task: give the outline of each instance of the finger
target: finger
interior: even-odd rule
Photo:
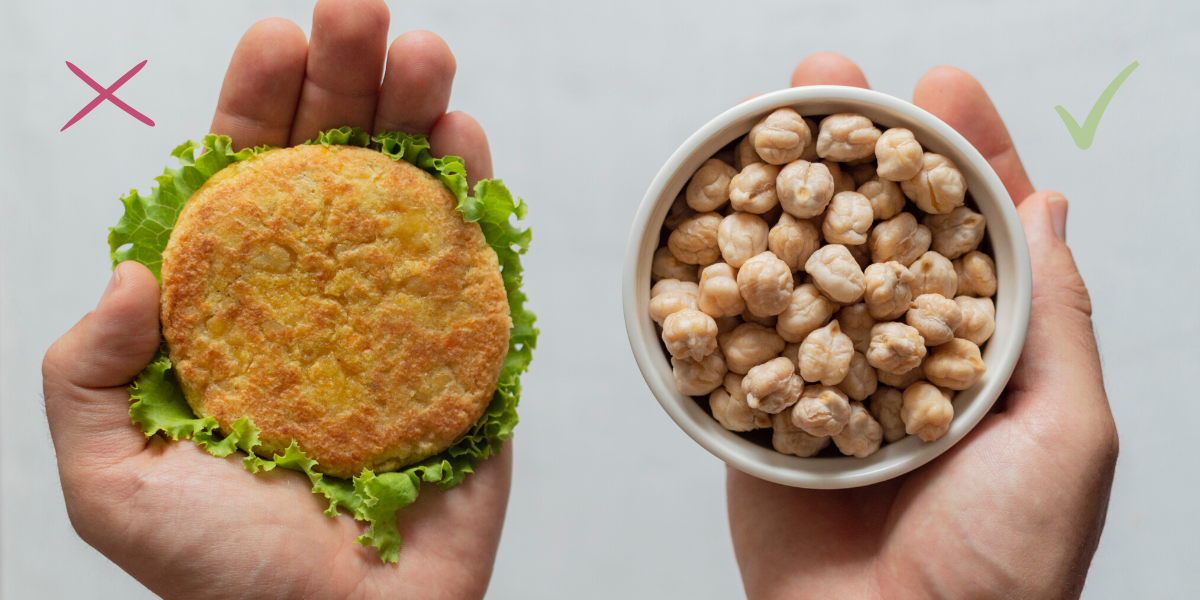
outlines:
[[[269,19],[256,23],[244,34],[233,55],[223,83],[210,132],[230,136],[236,149],[261,145],[280,146],[287,145],[304,76],[308,45],[302,30],[293,23],[284,19]]]
[[[312,34],[307,60],[306,73],[289,141],[293,146],[314,138],[320,131],[343,126],[360,127],[371,132],[385,59],[389,18],[389,12],[382,0],[320,0],[314,8]]]
[[[52,437],[61,464],[75,465],[93,460],[114,462],[140,451],[145,445],[145,437],[129,418],[129,395],[126,388],[151,360],[159,346],[159,289],[153,274],[142,264],[124,261],[114,271],[113,280],[97,308],[82,319],[47,350],[42,367],[46,411]]]
[[[436,122],[446,111],[456,70],[456,61],[447,44],[438,35],[425,31],[412,31],[399,36],[388,50],[386,70],[379,96],[379,103],[374,121],[374,131],[400,131],[412,134],[428,134]]]
[[[1027,337],[1018,366],[1008,386],[1008,411],[1020,418],[1042,420],[1066,413],[1077,415],[1090,414],[1111,424],[1111,413],[1103,386],[1100,362],[1092,326],[1090,297],[1065,241],[1066,200],[1057,192],[1043,191],[1027,197],[1018,208],[1028,242],[1033,273],[1033,300]]]
[[[839,54],[825,52],[811,55],[802,60],[794,70],[791,81],[793,87],[812,85],[838,85],[865,88],[869,88],[867,81],[861,70],[854,62]]]
[[[468,185],[473,188],[476,182],[481,179],[490,179],[492,175],[492,165],[488,142],[482,127],[471,117],[465,113],[457,111],[446,114],[434,125],[430,134],[431,153],[435,156],[453,155],[462,157],[466,166]]]
[[[928,71],[918,82],[913,94],[913,103],[943,120],[966,138],[988,161],[1001,179],[1014,203],[1019,203],[1035,191],[1025,171],[1008,132],[998,112],[980,83],[966,72],[950,66],[941,66]]]

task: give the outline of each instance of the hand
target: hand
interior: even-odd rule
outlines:
[[[1016,202],[1029,244],[1033,271],[1033,304],[1028,336],[1017,368],[1001,399],[1000,409],[985,417],[966,438],[929,464],[905,476],[869,487],[836,491],[805,490],[776,485],[728,468],[727,499],[734,549],[749,598],[1078,598],[1104,524],[1118,450],[1117,432],[1103,386],[1087,291],[1064,241],[1067,203],[1057,192],[1034,192],[1000,117],[979,83],[967,74],[948,66],[926,72],[916,86],[913,102],[953,126],[987,158]],[[818,54],[805,59],[795,70],[791,85],[835,84],[868,87],[864,75],[852,62],[836,54]]]
[[[507,502],[511,473],[511,448],[485,462],[461,485],[444,492],[426,484],[417,502],[398,513],[403,543],[398,564],[382,564],[374,551],[353,542],[365,527],[348,516],[324,517],[325,500],[313,494],[305,475],[282,470],[251,475],[236,456],[217,460],[190,441],[168,443],[158,436],[148,439],[130,422],[127,386],[150,361],[159,343],[159,290],[152,273],[137,262],[119,264],[98,306],[51,347],[42,363],[46,408],[70,520],[80,536],[156,593],[167,598],[482,598],[490,577]],[[295,24],[275,18],[252,26],[237,47],[227,73],[212,126],[213,133],[230,135],[238,148],[258,145],[289,146],[312,138],[320,130],[346,125],[429,134],[434,155],[453,154],[465,157],[471,182],[492,176],[485,134],[475,121],[462,113],[445,113],[455,70],[455,59],[442,39],[428,32],[409,32],[386,47],[389,13],[380,0],[321,0],[315,8],[311,44]]]

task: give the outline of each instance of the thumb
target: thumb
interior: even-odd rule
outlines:
[[[145,448],[145,436],[128,418],[129,396],[126,388],[152,359],[159,345],[159,291],[154,275],[144,266],[134,261],[119,264],[98,306],[51,346],[43,360],[43,384],[47,418],[60,465],[112,464]]]
[[[1082,417],[1092,425],[1102,426],[1105,419],[1111,425],[1112,418],[1103,386],[1100,363],[1091,317],[1091,299],[1065,240],[1067,200],[1058,192],[1042,191],[1030,195],[1017,207],[1028,242],[1033,273],[1032,306],[1028,333],[1020,360],[1008,387],[1008,411],[1044,424],[1059,423],[1066,417]]]

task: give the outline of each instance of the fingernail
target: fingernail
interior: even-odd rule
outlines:
[[[121,280],[120,265],[113,269],[113,274],[104,291],[100,300],[97,305],[97,309],[105,300],[119,285]]]
[[[1064,242],[1066,241],[1066,223],[1068,208],[1068,202],[1063,196],[1056,196],[1048,199],[1049,209],[1052,222],[1052,226],[1057,237]]]

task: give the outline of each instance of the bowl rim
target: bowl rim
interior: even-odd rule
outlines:
[[[1003,391],[1017,363],[1027,332],[1032,296],[1032,273],[1026,240],[1016,208],[1001,180],[981,153],[958,132],[932,114],[904,100],[877,91],[852,87],[823,85],[789,88],[758,96],[722,112],[693,133],[672,154],[653,179],[635,215],[627,244],[622,279],[623,310],[627,336],[639,370],[659,404],[688,436],[726,464],[755,477],[790,486],[817,489],[837,489],[864,486],[894,478],[930,462],[966,436],[988,412]],[[639,272],[642,261],[641,250],[648,235],[658,236],[658,230],[647,232],[664,189],[693,154],[733,124],[752,115],[803,104],[848,102],[867,103],[921,124],[966,157],[971,167],[995,200],[995,213],[1001,217],[1011,248],[1015,302],[1009,345],[999,349],[989,343],[986,354],[998,354],[979,390],[969,400],[968,411],[956,415],[950,429],[940,440],[896,450],[905,440],[883,446],[872,463],[839,470],[823,463],[871,460],[848,457],[808,459],[782,454],[758,445],[725,430],[690,397],[678,392],[662,351],[657,342],[657,334],[643,335],[647,327],[654,333],[653,323],[638,304]],[[993,217],[989,215],[988,230],[994,239]],[[971,195],[983,211],[978,194]]]

